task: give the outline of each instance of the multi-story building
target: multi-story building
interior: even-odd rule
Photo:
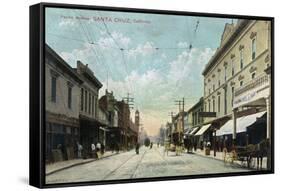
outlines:
[[[184,133],[187,120],[186,120],[188,115],[187,112],[182,111],[173,116],[172,129],[172,139],[171,141],[175,144],[182,144],[183,142]]]
[[[116,104],[118,108],[118,126],[120,129],[120,145],[121,149],[127,149],[128,147],[128,139],[129,133],[128,135],[128,130],[130,127],[130,112],[129,105],[123,100],[121,101],[117,101]]]
[[[107,149],[114,149],[116,146],[116,144],[120,144],[120,139],[121,131],[118,125],[118,109],[116,103],[117,102],[115,98],[114,97],[113,92],[109,92],[107,89],[104,95],[99,99],[99,106],[102,110],[107,112],[107,116],[108,124],[106,129],[104,129],[105,136],[105,145]]]
[[[80,131],[80,140],[84,151],[86,156],[91,155],[91,144],[94,143],[101,142],[99,135],[100,135],[100,126],[107,126],[99,121],[98,96],[99,90],[102,86],[101,82],[96,78],[94,74],[88,66],[84,64],[80,61],[77,61],[77,67],[74,69],[79,76],[83,79],[83,83],[80,87],[80,102],[79,109]]]
[[[204,101],[203,97],[201,97],[198,102],[193,105],[188,111],[188,119],[189,130],[186,132],[185,141],[187,145],[187,142],[191,144],[191,142],[193,146],[196,145],[201,148],[203,148],[203,142],[208,142],[212,140],[212,134],[210,126],[212,126],[208,123],[206,123],[205,124],[203,115],[204,111]]]
[[[69,159],[75,157],[74,151],[76,147],[77,141],[79,141],[80,130],[79,125],[79,97],[80,87],[83,82],[82,80],[64,60],[51,48],[46,43],[45,48],[45,89],[46,123],[46,156],[47,162]]]
[[[204,101],[202,96],[196,104],[195,104],[187,111],[188,115],[188,124],[191,130],[192,129],[193,129],[203,124],[203,120],[204,118],[200,116],[200,112],[203,112]]]
[[[246,128],[245,124],[249,125],[255,122],[256,118],[264,115],[264,111],[268,111],[270,106],[269,102],[270,84],[269,75],[265,73],[266,69],[271,66],[271,28],[270,21],[254,20],[238,20],[236,24],[226,24],[221,39],[220,47],[216,51],[206,66],[203,72],[204,80],[204,112],[209,113],[209,117],[205,115],[204,122],[212,123],[213,129],[219,129],[219,135],[230,134],[235,143],[237,133],[245,132]],[[239,120],[239,124],[237,126],[237,120]],[[267,124],[267,129],[271,128]],[[247,115],[248,117],[241,117]],[[243,118],[243,124],[241,121]],[[249,117],[254,115],[254,117]]]

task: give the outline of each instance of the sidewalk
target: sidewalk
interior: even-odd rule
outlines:
[[[98,159],[91,158],[87,159],[77,159],[62,161],[54,163],[48,164],[46,166],[46,176],[62,170],[76,166],[88,163],[105,158],[121,153],[122,152],[116,153],[117,152],[112,153],[111,151],[106,151],[102,157]]]
[[[214,156],[214,154],[213,150],[210,151],[210,155],[205,155],[205,150],[196,149],[198,150],[194,151],[193,152],[193,153],[198,155],[214,159],[224,161],[224,153],[222,152],[216,152],[216,156]],[[247,166],[246,162],[242,163],[241,161],[236,160],[233,162],[236,166],[237,165],[244,167],[248,167]],[[264,156],[262,163],[262,169],[266,169],[267,158],[265,157]],[[252,169],[257,169],[257,160],[255,157],[253,160],[254,168]],[[229,163],[228,161],[227,163]]]

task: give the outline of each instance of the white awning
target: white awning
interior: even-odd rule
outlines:
[[[196,127],[192,129],[187,135],[192,135],[201,127]]]
[[[195,136],[199,136],[203,134],[207,129],[208,131],[208,129],[211,125],[212,124],[209,124],[202,126],[200,130],[195,134]]]
[[[257,118],[260,118],[263,114],[264,116],[265,112],[261,112],[257,113],[241,117],[237,119],[236,124],[236,133],[246,132],[246,128],[256,122]],[[226,135],[229,134],[233,134],[233,120],[230,120],[224,124],[216,133],[216,136]]]

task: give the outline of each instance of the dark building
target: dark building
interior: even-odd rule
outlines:
[[[117,104],[118,110],[118,126],[120,129],[120,138],[119,142],[122,149],[128,149],[128,138],[129,134],[128,133],[130,126],[130,112],[129,105],[123,100],[121,101],[117,101],[116,106]]]
[[[76,146],[76,142],[79,141],[80,132],[79,119],[79,101],[78,97],[81,85],[83,82],[79,76],[53,49],[46,44],[45,47],[45,85],[46,129],[46,162],[53,162],[70,159],[77,157]]]
[[[118,125],[118,108],[116,104],[117,101],[116,100],[114,97],[113,92],[108,92],[106,89],[105,95],[102,96],[99,100],[99,108],[107,113],[107,118],[108,124],[105,130],[105,143],[106,149],[110,149],[112,150],[116,148],[117,144],[120,144],[121,130]]]
[[[102,86],[101,82],[96,78],[94,74],[88,66],[84,64],[80,61],[77,61],[77,68],[75,68],[76,73],[82,78],[84,82],[80,88],[80,105],[79,112],[80,134],[80,141],[83,147],[84,155],[85,157],[89,157],[91,154],[91,143],[97,144],[96,143],[101,141],[100,139],[100,135],[99,131],[101,126],[105,126],[105,124],[101,123],[99,120],[98,96],[99,90]]]

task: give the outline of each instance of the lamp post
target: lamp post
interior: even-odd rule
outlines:
[[[216,130],[218,129],[214,128],[213,131],[213,138],[214,136],[213,141],[213,145],[214,153],[214,157],[216,157]]]

